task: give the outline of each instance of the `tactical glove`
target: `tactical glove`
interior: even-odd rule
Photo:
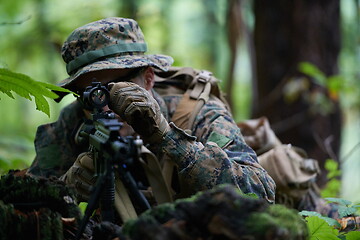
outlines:
[[[94,170],[93,161],[92,157],[90,153],[85,152],[85,153],[80,154],[74,163],[70,168],[60,179],[64,181],[66,184],[74,186],[76,190],[77,194],[77,198],[79,202],[87,202],[90,198],[92,186],[96,183],[96,179],[94,176]]]
[[[142,136],[143,140],[149,143],[157,143],[161,142],[164,136],[170,129],[168,123],[162,114],[159,106],[155,99],[151,96],[149,92],[135,83],[127,82],[109,83],[110,91],[110,100],[109,107],[132,127],[138,134]]]

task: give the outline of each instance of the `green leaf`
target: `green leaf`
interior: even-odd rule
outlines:
[[[66,92],[71,93],[77,95],[79,95],[67,89],[51,84],[43,82],[40,83],[45,86],[47,88],[51,90],[62,92]]]
[[[338,211],[340,219],[341,218],[348,216],[350,216],[356,213],[357,211],[357,209],[353,207],[348,207],[340,205]]]
[[[348,232],[346,235],[346,240],[359,240],[360,238],[360,232],[358,231],[350,231],[352,232]]]
[[[319,84],[323,86],[327,86],[326,77],[324,73],[317,67],[315,65],[308,62],[301,62],[298,67],[299,71],[313,78]]]
[[[8,95],[9,97],[14,99],[14,97],[11,92],[11,91],[4,88],[0,86],[0,92],[2,92]]]
[[[347,206],[352,204],[352,202],[348,200],[339,198],[325,198],[326,200],[332,202],[337,203],[344,206]]]
[[[341,170],[340,172],[338,164],[335,160],[331,159],[327,159],[325,162],[325,168],[328,172],[327,177],[329,179],[334,178],[341,175]]]
[[[338,92],[342,90],[343,90],[344,86],[345,80],[342,76],[338,75],[333,75],[328,78],[328,84],[329,90],[333,91]]]
[[[33,80],[33,79],[26,75],[20,73],[16,73],[4,68],[0,68],[0,84],[1,86],[0,91],[8,95],[9,97],[14,98],[11,92],[12,91],[22,97],[32,101],[31,95],[35,98],[36,109],[45,113],[50,117],[50,108],[48,103],[45,97],[55,99],[59,96],[51,90],[66,92],[72,92],[70,91],[54,85]]]
[[[341,181],[335,178],[333,178],[329,180],[326,185],[321,191],[321,194],[322,198],[332,197],[334,196],[338,196],[341,186]]]
[[[334,219],[327,217],[321,215],[320,213],[312,211],[306,211],[304,210],[298,213],[303,216],[308,216],[317,217],[322,219],[326,221],[328,225],[337,227],[341,227],[340,226],[339,222]]]
[[[338,164],[335,160],[331,159],[326,159],[325,164],[325,169],[329,171],[334,171],[338,170]]]
[[[332,240],[336,240],[340,239],[336,236],[340,233],[335,229],[329,226],[326,221],[318,217],[314,216],[310,216],[305,219],[306,220],[309,231],[310,236],[309,240],[325,239]]]
[[[319,213],[314,211],[308,211],[304,210],[298,213],[302,216],[313,216],[319,217],[323,216]]]

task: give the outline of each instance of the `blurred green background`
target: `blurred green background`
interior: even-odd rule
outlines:
[[[224,84],[227,78],[230,53],[227,37],[226,18],[228,11],[228,1],[224,0],[136,0],[131,1],[111,0],[96,1],[92,0],[2,0],[0,4],[0,67],[25,74],[36,80],[55,84],[67,76],[60,52],[61,45],[72,30],[89,22],[112,16],[118,16],[136,18],[143,31],[148,45],[149,53],[160,53],[172,56],[176,66],[188,66],[212,71]],[[27,168],[35,156],[33,144],[36,129],[38,125],[56,120],[62,107],[74,100],[74,96],[66,96],[60,104],[51,101],[51,118],[42,112],[35,110],[35,103],[19,97],[11,99],[0,92],[0,173],[5,173],[8,169]],[[342,154],[344,162],[342,172],[342,196],[353,201],[360,201],[360,186],[359,107],[352,105],[360,99],[357,93],[340,96],[344,114],[344,124],[342,144]],[[360,72],[359,68],[360,58],[359,35],[360,30],[359,15],[359,0],[340,0],[341,16],[342,46],[339,61],[340,73],[353,88],[359,88]],[[241,41],[236,55],[237,59],[234,73],[233,102],[234,118],[239,121],[249,118],[251,109],[251,68],[247,41]],[[244,23],[250,30],[254,27],[253,1],[244,0],[240,6]]]

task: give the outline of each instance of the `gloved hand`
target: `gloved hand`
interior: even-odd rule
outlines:
[[[76,190],[77,194],[77,200],[80,202],[87,202],[90,198],[92,186],[95,184],[96,180],[94,173],[94,167],[93,163],[92,154],[88,152],[80,154],[74,163],[70,168],[60,179],[64,181],[66,184],[74,186]]]
[[[149,92],[135,83],[127,82],[109,83],[110,91],[110,100],[109,107],[132,127],[138,134],[142,136],[143,140],[149,143],[159,143],[170,128],[167,121],[162,114],[159,106],[155,99],[151,96]]]

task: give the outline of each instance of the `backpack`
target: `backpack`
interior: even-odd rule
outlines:
[[[311,198],[316,200],[320,198],[315,182],[317,176],[320,171],[317,160],[309,158],[303,149],[293,146],[290,144],[284,144],[277,138],[266,117],[260,117],[262,118],[248,120],[238,123],[246,143],[251,147],[252,147],[258,156],[258,160],[261,166],[266,170],[276,183],[276,199],[277,203],[284,204],[294,208],[303,208],[299,205],[310,204],[304,202],[311,194]],[[308,206],[304,209],[314,209],[314,206]]]
[[[158,71],[155,70],[155,83],[154,88],[160,96],[182,96],[181,100],[178,105],[171,119],[177,126],[185,130],[187,129],[191,129],[197,115],[206,102],[211,98],[221,103],[224,107],[230,111],[230,108],[224,94],[221,90],[219,84],[219,80],[213,76],[211,72],[204,70],[200,70],[189,67],[171,67],[168,72]]]

